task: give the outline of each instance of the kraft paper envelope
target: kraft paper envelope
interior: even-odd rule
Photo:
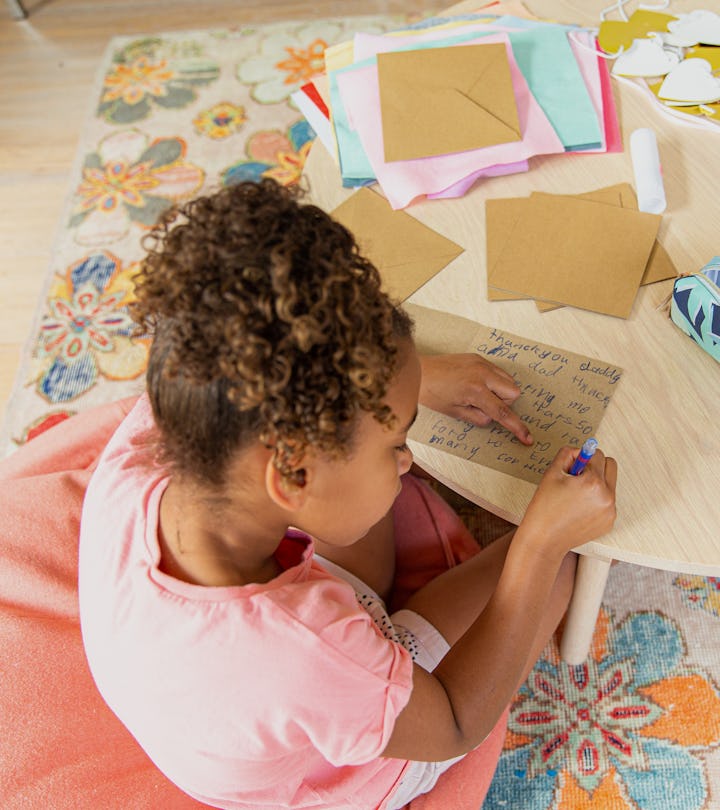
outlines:
[[[361,253],[377,267],[383,279],[383,289],[395,300],[403,301],[465,250],[403,211],[394,211],[383,197],[367,188],[361,188],[332,212],[332,216],[352,232],[358,243]]]
[[[522,136],[506,47],[498,43],[380,53],[377,57],[383,140],[386,161],[408,160],[461,152],[521,140]]]
[[[516,221],[493,267],[488,269],[488,277],[494,286],[542,300],[566,304],[623,318],[628,317],[653,246],[661,220],[660,216],[577,198],[551,195],[533,195],[525,204],[524,216]]]
[[[525,215],[525,204],[529,198],[503,198],[486,200],[486,244],[488,291],[488,300],[525,300],[527,296],[500,289],[491,284],[491,270],[494,266],[502,251],[503,247],[516,223]],[[621,196],[618,190],[611,187],[606,189],[602,189],[578,196],[584,198],[621,206]],[[556,304],[542,305],[553,309]]]
[[[641,286],[676,277],[677,271],[666,249],[656,240],[653,245],[640,284]],[[584,194],[577,195],[581,198],[618,206],[632,210],[638,210],[637,200],[631,185],[624,183]],[[559,304],[537,301],[536,305],[540,311],[548,311],[558,308]]]
[[[491,271],[514,225],[524,214],[523,204],[527,198],[487,200],[486,207],[487,261],[488,275],[488,300],[519,300],[528,297],[515,293],[508,292],[491,285]],[[630,209],[637,210],[637,200],[630,184],[624,183],[577,195],[578,199],[584,199]],[[651,252],[641,282],[644,285],[676,277],[677,271],[665,248],[656,240]],[[546,302],[536,302],[541,312],[557,308],[558,304]],[[544,197],[548,195],[541,192],[533,192],[532,196]]]
[[[651,251],[650,256],[641,281],[641,286],[677,277],[677,270],[665,248],[657,240]],[[622,207],[634,210],[638,210],[637,198],[631,184],[623,183],[609,188],[619,190]]]

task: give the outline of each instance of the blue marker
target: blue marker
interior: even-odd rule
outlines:
[[[578,456],[574,462],[570,472],[571,475],[577,475],[581,474],[587,464],[594,454],[598,446],[598,442],[595,438],[590,438],[584,442],[584,443]]]

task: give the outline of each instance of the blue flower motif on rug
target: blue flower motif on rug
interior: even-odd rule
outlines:
[[[508,740],[483,809],[520,808],[527,810],[571,810],[579,806],[604,810],[629,807],[639,810],[702,810],[708,799],[706,774],[700,753],[720,744],[720,698],[716,687],[704,674],[693,671],[683,664],[686,653],[683,638],[676,624],[658,612],[632,614],[620,625],[612,628],[606,616],[595,651],[582,666],[570,666],[560,661],[556,646],[549,647],[550,655],[540,660],[518,695],[510,713]],[[669,790],[669,785],[682,784],[682,790]]]
[[[84,393],[96,383],[99,375],[111,380],[133,380],[145,371],[149,339],[133,336],[135,326],[125,308],[132,298],[132,278],[137,271],[136,263],[124,268],[119,260],[107,251],[86,256],[68,268],[64,275],[58,275],[48,297],[48,311],[42,320],[35,353],[38,364],[35,379],[37,392],[51,403],[67,402]]]

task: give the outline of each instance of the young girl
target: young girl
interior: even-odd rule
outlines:
[[[154,332],[146,392],[109,442],[86,493],[80,540],[80,611],[86,654],[101,694],[163,772],[190,795],[220,808],[398,808],[432,787],[441,772],[488,737],[547,642],[567,606],[575,566],[570,549],[608,531],[614,520],[615,462],[597,452],[581,477],[568,474],[575,453],[563,449],[551,465],[517,530],[418,589],[389,615],[395,581],[395,543],[420,527],[418,503],[436,513],[432,492],[408,473],[412,459],[405,441],[420,399],[440,398],[436,367],[424,380],[408,317],[381,292],[378,272],[360,255],[350,234],[323,212],[270,181],[237,185],[196,201],[157,227],[138,282],[135,317]],[[444,405],[457,407],[451,385]]]

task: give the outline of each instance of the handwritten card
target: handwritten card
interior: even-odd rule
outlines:
[[[499,329],[437,311],[411,305],[405,306],[416,322],[416,341],[419,351],[429,353],[474,352],[509,373],[518,384],[522,393],[512,408],[528,426],[535,440],[533,446],[526,447],[506,429],[495,423],[483,428],[422,407],[410,434],[410,438],[473,462],[537,484],[560,448],[565,445],[580,447],[587,438],[596,434],[603,416],[622,377],[623,370],[614,364],[592,357],[577,354]]]

